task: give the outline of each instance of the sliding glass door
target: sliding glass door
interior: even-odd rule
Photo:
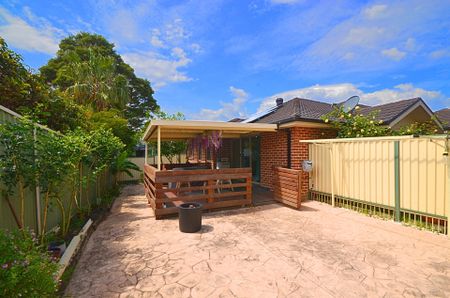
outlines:
[[[252,181],[256,182],[260,182],[260,140],[259,136],[252,136],[248,137],[243,137],[240,139],[241,147],[241,167],[252,167]]]

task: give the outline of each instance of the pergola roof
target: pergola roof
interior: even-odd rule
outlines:
[[[194,121],[178,120],[152,120],[146,130],[142,139],[147,142],[148,141],[157,139],[157,130],[160,129],[161,140],[174,140],[189,139],[209,131],[222,131],[222,138],[236,138],[243,134],[248,134],[254,132],[275,132],[277,128],[277,124],[249,123],[214,121],[204,121],[198,120]]]

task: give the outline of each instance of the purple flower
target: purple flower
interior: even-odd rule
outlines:
[[[7,270],[9,266],[8,263],[4,263],[6,264],[2,264],[1,267],[1,268],[6,270],[6,268]]]

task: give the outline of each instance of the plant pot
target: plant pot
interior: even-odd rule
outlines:
[[[56,259],[60,259],[62,255],[61,249],[57,247],[49,247],[48,250],[51,255],[52,258]]]
[[[202,223],[202,204],[195,202],[190,203],[183,203],[178,207],[179,211],[179,228],[181,232],[188,233],[193,233],[197,232],[201,229]]]
[[[54,242],[51,242],[49,246],[48,250],[51,251],[59,250],[61,255],[64,254],[64,253],[66,249],[66,245],[65,241],[58,241]]]

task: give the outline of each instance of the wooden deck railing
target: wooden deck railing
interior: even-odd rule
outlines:
[[[164,215],[175,214],[178,212],[177,206],[182,203],[187,202],[198,202],[202,203],[205,210],[210,209],[250,205],[252,202],[252,191],[251,168],[210,169],[192,170],[160,171],[149,165],[145,165],[144,170],[144,178],[145,192],[149,203],[154,210],[157,219]]]
[[[274,170],[274,198],[278,201],[282,203],[298,209],[301,205],[301,198],[300,194],[301,186],[301,171],[297,170],[279,167],[275,167]]]

